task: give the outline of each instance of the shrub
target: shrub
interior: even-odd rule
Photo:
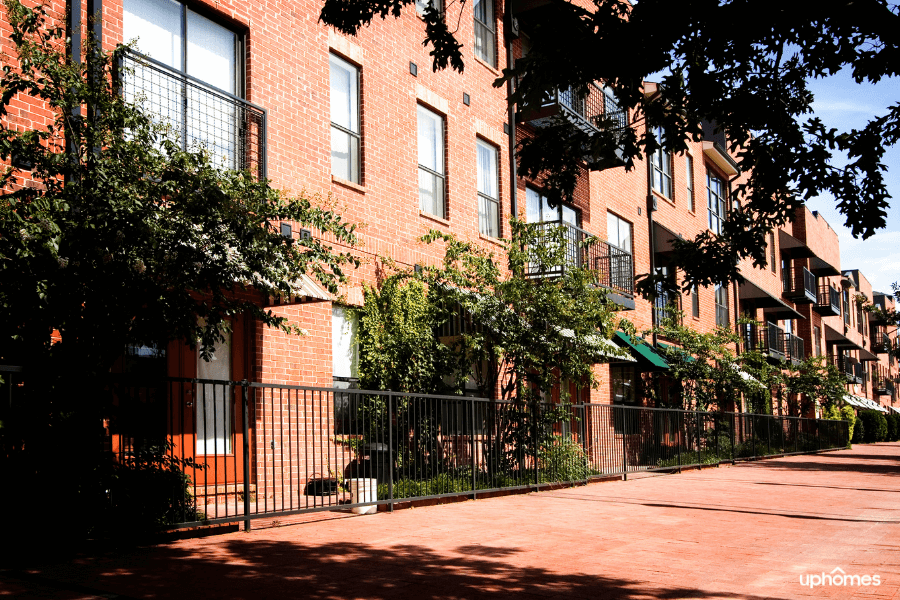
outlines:
[[[538,454],[541,479],[548,482],[562,482],[582,480],[586,479],[592,474],[589,461],[580,444],[567,437],[554,435],[550,443],[542,446]]]
[[[853,430],[852,438],[851,439],[852,443],[863,443],[865,434],[865,421],[861,418],[857,417]]]
[[[896,441],[900,440],[900,414],[894,413],[893,412],[886,415],[886,418],[888,426],[888,431],[887,440],[892,441]]]
[[[871,443],[883,441],[887,439],[888,431],[887,421],[882,413],[874,410],[865,410],[859,412],[858,417],[864,425],[865,433],[862,440],[866,443]]]

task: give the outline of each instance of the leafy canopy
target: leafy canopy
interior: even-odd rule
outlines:
[[[66,55],[66,35],[40,7],[32,10],[13,0],[5,1],[16,55],[4,62],[0,88],[0,157],[17,163],[0,174],[0,357],[15,364],[48,364],[92,373],[106,371],[127,344],[153,344],[177,338],[200,343],[207,354],[217,344],[230,316],[248,314],[267,325],[293,331],[291,323],[263,307],[269,297],[292,296],[300,276],[310,272],[332,293],[356,260],[348,253],[337,253],[316,238],[289,241],[277,232],[275,222],[286,220],[302,223],[351,246],[355,241],[355,226],[344,223],[338,214],[306,197],[290,198],[248,173],[218,170],[205,148],[183,151],[169,128],[123,98],[113,71],[120,48],[111,54],[86,44],[87,64],[76,64]],[[22,128],[16,115],[22,105],[44,106],[51,112],[44,126]],[[51,345],[50,331],[59,330],[62,341]]]
[[[628,166],[660,146],[676,152],[686,150],[686,140],[700,140],[704,121],[713,124],[728,137],[729,147],[748,179],[731,190],[741,208],[731,212],[721,235],[705,232],[693,240],[675,240],[673,264],[684,271],[684,286],[709,285],[739,278],[738,262],[749,257],[757,267],[767,264],[765,234],[788,220],[803,202],[822,193],[831,193],[853,234],[866,239],[885,226],[889,197],[885,182],[884,150],[900,138],[900,104],[893,104],[861,128],[848,131],[829,129],[812,112],[813,97],[806,82],[848,69],[857,82],[872,82],[897,75],[900,68],[900,8],[886,0],[774,3],[745,0],[698,2],[596,0],[584,6],[560,0],[549,0],[516,15],[520,28],[529,35],[530,49],[494,83],[518,82],[510,101],[521,113],[542,105],[549,91],[571,88],[582,95],[594,81],[605,83],[634,118],[625,131],[610,127],[592,135],[562,121],[538,131],[519,148],[520,174],[541,179],[553,203],[572,196],[585,152],[598,160],[619,146]],[[398,15],[412,0],[326,0],[319,20],[352,35],[376,16]],[[463,48],[434,11],[427,13],[426,44],[432,44],[435,69],[464,69]],[[659,87],[651,95],[643,80],[663,71]],[[448,7],[444,17],[453,25],[464,4]],[[652,276],[641,282],[641,290],[650,294],[658,283]],[[659,140],[646,125],[661,126],[667,135]],[[846,166],[839,166],[841,152],[850,159]]]

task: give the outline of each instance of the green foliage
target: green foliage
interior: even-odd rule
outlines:
[[[247,314],[263,323],[292,333],[296,328],[283,317],[262,308],[264,298],[293,296],[298,277],[309,272],[334,293],[347,268],[358,263],[349,253],[335,253],[315,236],[290,243],[275,228],[279,220],[294,221],[329,235],[342,244],[354,244],[356,229],[314,198],[289,198],[246,172],[223,171],[215,166],[207,150],[183,151],[170,130],[121,95],[114,70],[121,48],[110,54],[87,43],[85,64],[73,63],[67,54],[65,34],[42,11],[6,0],[6,11],[12,30],[15,59],[6,63],[0,82],[0,155],[5,161],[14,155],[33,164],[29,174],[11,166],[0,174],[0,320],[0,359],[56,372],[65,368],[82,375],[106,371],[127,343],[148,345],[174,339],[200,343],[206,354],[212,352],[231,316]],[[52,116],[46,127],[22,131],[13,106],[21,101],[47,105]],[[63,341],[51,346],[48,331],[59,330]],[[21,186],[26,175],[37,183]],[[67,150],[67,138],[75,150]]]
[[[846,442],[848,447],[853,439],[854,435],[854,431],[857,420],[856,414],[852,407],[846,405],[840,408],[833,404],[825,407],[823,415],[825,419],[834,420],[846,420],[849,424],[849,431],[848,438]]]
[[[742,393],[750,397],[769,398],[767,385],[778,373],[756,354],[748,353],[738,356],[728,346],[740,343],[737,335],[728,328],[720,327],[708,334],[683,326],[680,318],[666,319],[655,331],[658,335],[679,345],[661,348],[670,368],[667,374],[679,384],[670,396],[676,398],[675,407],[708,411],[712,407],[722,410],[732,405],[739,406]],[[752,379],[742,375],[741,370],[751,375]]]
[[[857,418],[851,439],[851,442],[855,444],[863,443],[867,435],[866,430],[867,427],[865,418],[863,420],[861,413]]]
[[[583,446],[570,437],[559,435],[554,435],[546,443],[542,444],[538,454],[538,461],[541,480],[548,482],[560,482],[581,481],[587,479],[592,473],[590,462],[584,451]]]
[[[784,378],[784,387],[790,403],[795,403],[796,414],[803,414],[812,409],[811,403],[817,401],[826,410],[840,401],[846,393],[846,379],[833,365],[828,364],[826,356],[815,357],[811,356],[806,358],[798,365],[787,362],[782,363],[782,367],[787,372]]]
[[[883,413],[873,410],[861,410],[858,414],[860,428],[864,431],[861,434],[862,442],[871,443],[885,441],[888,435],[888,423]]]
[[[888,427],[886,441],[900,441],[900,414],[892,412],[885,416]]]
[[[885,107],[884,113],[850,132],[829,128],[813,114],[813,97],[806,82],[847,69],[857,82],[874,83],[897,72],[894,59],[899,8],[886,0],[815,5],[815,10],[796,11],[785,5],[763,16],[754,2],[674,3],[667,0],[644,0],[634,3],[600,0],[585,4],[566,2],[516,15],[520,27],[529,37],[529,49],[494,84],[517,83],[509,102],[524,114],[541,107],[551,91],[571,89],[585,95],[596,84],[603,84],[632,118],[625,129],[611,123],[591,133],[562,118],[528,136],[519,151],[519,174],[539,181],[553,202],[573,196],[585,153],[599,163],[619,153],[628,168],[660,146],[674,152],[683,151],[688,140],[698,140],[714,126],[727,137],[728,147],[749,179],[732,190],[741,208],[731,212],[721,235],[705,231],[693,240],[674,240],[671,258],[684,275],[685,286],[706,285],[739,277],[740,259],[750,258],[757,267],[767,264],[765,237],[772,229],[784,224],[804,201],[825,192],[833,196],[853,235],[867,237],[885,226],[889,196],[884,175],[884,150],[896,141],[900,114],[900,103]],[[378,16],[398,16],[410,0],[325,0],[319,19],[351,35]],[[433,45],[434,68],[463,69],[463,52],[455,33],[433,21],[426,30],[426,42]],[[445,6],[444,18],[451,24],[462,18],[463,5]],[[627,47],[627,61],[596,60],[601,57],[618,55]],[[651,296],[657,281],[648,277],[642,290]],[[650,90],[643,84],[652,75],[661,84]],[[648,124],[661,126],[666,135],[660,140]]]

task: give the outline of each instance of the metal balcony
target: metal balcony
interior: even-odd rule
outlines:
[[[603,130],[612,130],[619,141],[628,126],[628,118],[627,111],[620,108],[612,94],[595,84],[591,84],[587,95],[577,94],[573,89],[557,90],[550,93],[541,107],[536,110],[530,110],[519,116],[523,121],[536,128],[546,127],[554,123],[560,116],[585,133],[593,135]],[[600,170],[625,165],[622,150],[618,147],[609,155],[596,159],[586,154],[585,159],[590,170]]]
[[[598,285],[632,299],[631,304],[625,308],[634,308],[633,299],[634,290],[633,261],[631,253],[602,240],[582,229],[560,220],[531,224],[536,231],[537,243],[544,245],[563,243],[563,255],[561,264],[542,264],[536,254],[532,253],[533,259],[527,266],[526,275],[533,278],[563,276],[567,269],[582,268],[593,271]],[[561,230],[562,240],[555,233]],[[550,248],[550,255],[559,255]]]
[[[818,289],[817,303],[812,307],[820,316],[837,316],[841,314],[841,306],[840,291],[835,287],[823,282]]]
[[[215,167],[250,172],[258,178],[266,178],[266,110],[227,92],[214,88],[195,78],[174,70],[159,62],[129,50],[123,56],[119,66],[123,94],[127,100],[140,106],[158,123],[168,125],[170,138],[187,150],[206,149]]]
[[[816,276],[804,267],[792,267],[783,269],[782,273],[783,279],[783,296],[791,300],[797,304],[810,304],[817,303],[818,297],[816,285]]]
[[[874,354],[887,354],[891,352],[893,348],[890,338],[884,331],[876,331],[872,334],[871,349]]]
[[[839,372],[845,376],[848,383],[853,384],[862,384],[862,365],[855,359],[842,354],[838,354],[831,357],[831,364],[837,368]]]
[[[786,360],[784,330],[772,323],[751,323],[740,325],[744,351],[759,351],[770,359],[778,361]]]
[[[682,296],[677,293],[672,293],[664,292],[657,295],[654,301],[655,322],[658,326],[666,320],[674,320],[676,324],[681,325],[683,321],[682,314]]]
[[[785,359],[789,361],[794,365],[799,365],[805,358],[804,339],[790,333],[784,333],[784,339]]]

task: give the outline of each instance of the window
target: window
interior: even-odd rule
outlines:
[[[500,237],[499,181],[498,170],[498,152],[495,147],[478,139],[476,144],[479,229],[481,234],[493,237]]]
[[[857,329],[858,333],[863,334],[864,332],[864,326],[862,306],[858,301],[856,304],[856,315]]]
[[[632,224],[612,213],[608,211],[607,228],[608,242],[613,245],[632,254],[633,247],[632,244]]]
[[[689,154],[686,158],[687,193],[689,208],[691,212],[695,211],[694,179],[693,159]]]
[[[329,58],[330,66],[331,139],[331,154],[332,176],[359,184],[361,179],[360,158],[360,130],[359,91],[359,70],[351,64],[332,54]]]
[[[770,232],[769,235],[768,245],[769,255],[769,261],[771,270],[774,274],[777,272],[776,259],[776,255],[775,236],[774,232]]]
[[[729,310],[728,289],[726,285],[717,285],[715,289],[716,321],[716,325],[722,327],[727,327],[730,322]]]
[[[814,326],[813,329],[814,356],[821,356],[821,330],[819,326]]]
[[[709,212],[709,228],[713,233],[722,234],[726,214],[726,204],[727,190],[725,182],[711,171],[707,169],[708,214]]]
[[[651,182],[652,189],[667,198],[672,199],[672,157],[671,153],[659,147],[651,156],[651,165],[652,169]],[[665,136],[661,127],[658,127],[653,130],[659,144],[663,144]]]
[[[358,321],[357,314],[350,309],[336,305],[332,305],[332,345],[333,375],[336,380],[344,381],[358,377],[358,346],[357,341]]]
[[[556,207],[551,207],[548,202],[547,198],[532,188],[526,188],[526,222],[531,223],[550,222],[563,223],[567,223],[574,226],[578,226],[578,218],[576,210],[566,205],[560,205]]]
[[[198,379],[219,380],[224,383],[210,383],[198,384],[196,408],[196,454],[232,454],[232,423],[233,395],[231,387],[223,382],[231,379],[231,332],[224,330],[220,332],[224,338],[216,347],[209,361],[204,360],[198,351],[197,374]]]
[[[640,430],[639,417],[639,411],[624,408],[636,406],[637,401],[635,368],[630,365],[610,364],[610,373],[613,404],[623,406],[623,408],[613,407],[614,417],[614,429],[616,433],[636,433]]]
[[[850,308],[849,290],[845,288],[843,291],[843,310],[844,322],[846,326],[850,326],[851,323]]]
[[[493,0],[475,0],[474,9],[474,22],[475,56],[492,66],[496,67],[495,21],[494,8]]]
[[[444,151],[444,119],[439,115],[420,105],[417,108],[418,134],[419,187],[420,209],[424,212],[441,218],[445,218]]]
[[[212,90],[218,90],[234,96],[240,93],[238,84],[239,62],[239,41],[236,33],[187,8],[184,4],[170,0],[125,0],[123,6],[123,39],[136,39],[139,51],[179,74],[186,74],[208,85],[210,89],[188,83],[180,76],[171,76],[161,70],[145,69],[135,76],[135,86],[126,86],[125,93],[129,102],[145,95],[151,111],[160,118],[169,121],[186,148],[202,147],[209,151],[214,164],[227,168],[242,168],[242,160],[238,155],[240,132],[236,104],[229,98]]]
[[[696,285],[691,288],[691,302],[692,318],[699,318],[700,314],[700,309],[699,290]]]
[[[441,0],[416,0],[415,2],[417,15],[424,15],[427,6],[433,6],[437,11],[441,12],[443,7]]]

